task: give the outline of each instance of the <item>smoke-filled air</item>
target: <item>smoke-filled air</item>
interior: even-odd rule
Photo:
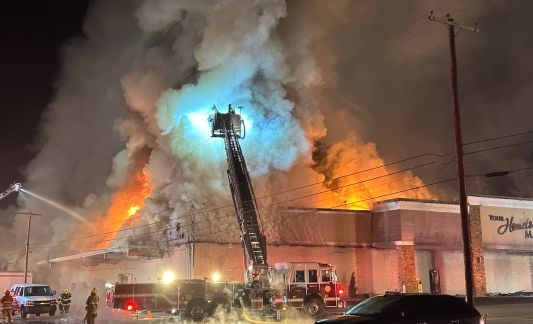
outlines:
[[[92,2],[83,25],[84,36],[67,42],[62,51],[63,62],[54,97],[42,119],[39,154],[27,167],[24,187],[29,193],[19,192],[18,208],[37,211],[44,216],[34,217],[32,262],[44,261],[48,258],[107,248],[136,247],[154,255],[163,255],[168,248],[186,242],[195,221],[195,240],[239,242],[239,234],[227,180],[224,140],[212,137],[207,119],[213,106],[225,114],[230,103],[244,119],[246,135],[241,144],[268,237],[269,213],[286,206],[358,209],[368,208],[374,201],[398,197],[433,198],[428,188],[410,170],[418,165],[386,165],[375,143],[366,140],[361,125],[349,114],[352,107],[336,97],[337,77],[333,71],[335,62],[323,33],[334,26],[349,2],[337,1],[326,6],[316,2],[314,11],[305,10],[302,3],[287,4],[280,0],[191,1],[187,0],[103,1]],[[24,242],[25,219],[17,215],[9,226],[14,226],[2,240]],[[19,269],[24,261],[23,245],[3,256],[6,269]],[[326,10],[329,18],[317,25],[313,20],[320,10]],[[13,213],[15,207],[3,213]]]

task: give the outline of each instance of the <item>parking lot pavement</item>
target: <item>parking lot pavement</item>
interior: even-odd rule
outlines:
[[[523,303],[510,304],[488,305],[480,305],[476,306],[479,312],[483,314],[487,314],[487,324],[511,324],[509,323],[518,324],[533,324],[533,307],[531,307],[531,302],[525,302]]]
[[[506,303],[489,305],[477,305],[476,308],[483,314],[487,314],[487,324],[533,324],[533,300],[528,298],[522,302],[510,304]],[[102,324],[120,323],[123,324],[135,323],[139,324],[144,323],[148,324],[171,323],[188,323],[177,318],[172,319],[166,314],[160,314],[140,315],[138,318],[130,316],[123,312],[111,310],[107,310],[97,317],[97,323]],[[29,315],[27,319],[23,320],[18,316],[14,316],[14,323],[51,324],[81,324],[83,319],[84,314],[71,314],[67,316],[60,316],[58,315],[51,317],[44,315],[39,316]],[[213,318],[205,319],[204,323],[247,323],[243,321],[225,320]],[[297,322],[303,324],[312,324],[312,320],[305,321],[299,318]],[[295,324],[295,321],[290,322]]]

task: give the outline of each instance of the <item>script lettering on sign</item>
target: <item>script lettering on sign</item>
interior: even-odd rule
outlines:
[[[515,222],[514,217],[506,217],[499,215],[488,215],[490,221],[500,222],[504,223],[498,227],[497,231],[499,235],[504,235],[507,233],[511,233],[515,231],[524,231],[525,238],[533,239],[533,234],[531,231],[533,228],[533,221],[528,218],[526,218],[519,222]]]

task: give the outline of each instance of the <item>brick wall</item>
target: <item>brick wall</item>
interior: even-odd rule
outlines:
[[[418,291],[416,276],[416,259],[415,248],[413,244],[407,245],[400,245],[396,247],[398,262],[398,278],[400,285],[405,285],[406,292],[411,293],[419,292]]]
[[[474,296],[478,297],[486,295],[486,280],[484,258],[484,251],[482,241],[482,232],[480,214],[480,206],[470,206],[469,211],[470,240],[472,251],[472,266],[473,270],[474,292]]]

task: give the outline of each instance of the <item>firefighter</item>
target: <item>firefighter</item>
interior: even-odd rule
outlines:
[[[71,294],[68,289],[65,289],[63,293],[60,296],[59,302],[60,300],[59,306],[61,314],[68,314],[70,306],[71,300]]]
[[[86,321],[87,324],[93,324],[95,323],[95,319],[97,316],[97,310],[99,301],[99,297],[98,297],[96,288],[91,289],[91,293],[87,299],[86,304],[86,316],[84,322]]]
[[[273,298],[274,304],[276,311],[276,321],[280,321],[281,319],[281,311],[283,308],[283,299],[282,294],[280,291],[276,290],[276,291]]]
[[[3,319],[3,323],[6,323],[6,317],[8,322],[8,323],[12,323],[12,319],[11,317],[12,313],[12,309],[13,299],[11,295],[9,290],[5,290],[5,295],[2,297],[1,302]]]

